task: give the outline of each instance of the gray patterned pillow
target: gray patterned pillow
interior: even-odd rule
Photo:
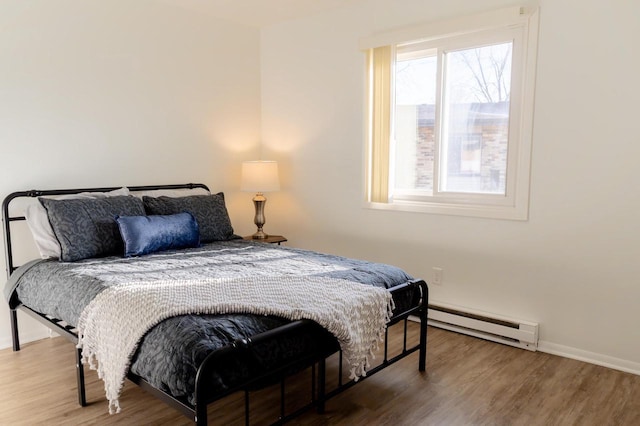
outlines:
[[[175,214],[185,212],[190,212],[195,217],[199,227],[200,233],[200,239],[202,243],[217,241],[222,241],[236,238],[231,223],[225,204],[224,195],[222,192],[210,195],[198,195],[182,197],[153,197],[143,196],[145,210],[148,215],[162,215]]]
[[[109,198],[57,200],[41,198],[40,201],[47,211],[49,221],[60,244],[62,261],[73,261],[100,256],[123,253],[123,242],[115,219],[116,215],[129,216],[145,215],[144,206],[141,200],[132,196],[118,196]]]

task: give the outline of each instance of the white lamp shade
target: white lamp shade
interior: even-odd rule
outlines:
[[[278,173],[278,166],[276,161],[246,161],[242,163],[241,190],[251,192],[263,192],[278,191],[280,188]]]

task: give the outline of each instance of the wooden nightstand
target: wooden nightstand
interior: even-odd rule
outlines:
[[[288,239],[283,236],[279,235],[270,235],[266,238],[262,239],[255,239],[251,237],[253,236],[247,236],[243,237],[244,240],[248,240],[258,242],[276,244],[276,242],[279,246],[282,242],[286,242],[287,240]]]

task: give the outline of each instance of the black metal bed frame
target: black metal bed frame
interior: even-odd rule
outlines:
[[[143,389],[179,411],[192,420],[199,426],[208,425],[207,406],[211,403],[239,391],[244,391],[245,409],[245,424],[250,425],[250,389],[264,380],[276,376],[280,378],[280,413],[278,419],[274,424],[282,424],[310,409],[315,407],[318,413],[324,413],[326,401],[356,384],[354,380],[343,382],[342,352],[339,350],[338,383],[334,389],[326,391],[326,356],[309,355],[265,372],[222,393],[212,391],[207,385],[206,379],[215,368],[217,360],[230,354],[240,354],[263,342],[307,327],[310,320],[298,320],[259,334],[247,339],[239,339],[227,346],[214,351],[207,356],[198,369],[195,384],[195,405],[191,404],[183,398],[177,398],[154,387],[139,376],[129,373],[127,377]],[[418,288],[421,293],[421,300],[419,304],[403,312],[394,314],[388,326],[404,321],[404,334],[402,351],[398,355],[388,358],[388,336],[385,332],[383,360],[380,364],[367,371],[367,376],[360,378],[358,383],[379,371],[417,351],[419,352],[418,371],[425,371],[426,362],[428,289],[424,280],[413,280],[389,289],[392,294],[405,290],[409,287]],[[8,278],[18,267],[14,265],[11,234],[11,222],[27,220],[24,216],[10,216],[9,206],[12,201],[17,198],[64,195],[85,192],[105,192],[119,189],[119,187],[49,190],[31,190],[11,193],[3,200],[2,213],[7,274]],[[295,368],[302,369],[311,368],[311,401],[291,413],[285,413],[285,381],[288,371]],[[10,307],[10,316],[13,347],[14,352],[20,350],[17,315],[19,309],[77,345],[78,337],[75,328],[61,320],[39,313],[21,304],[15,307]],[[85,389],[84,368],[82,362],[82,349],[76,349],[76,370],[78,394],[78,401],[81,406],[87,406]],[[131,192],[154,190],[208,188],[205,184],[197,183],[187,184],[132,186],[128,187]],[[417,316],[420,320],[420,330],[419,343],[411,347],[407,347],[407,322],[410,316]]]

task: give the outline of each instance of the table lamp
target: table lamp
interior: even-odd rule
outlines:
[[[278,174],[278,166],[276,161],[246,161],[242,163],[241,191],[256,192],[253,202],[255,207],[255,213],[254,222],[257,227],[257,232],[252,235],[252,239],[264,239],[269,236],[263,232],[263,227],[265,223],[264,206],[266,202],[266,197],[262,194],[265,192],[276,191],[280,189]]]

